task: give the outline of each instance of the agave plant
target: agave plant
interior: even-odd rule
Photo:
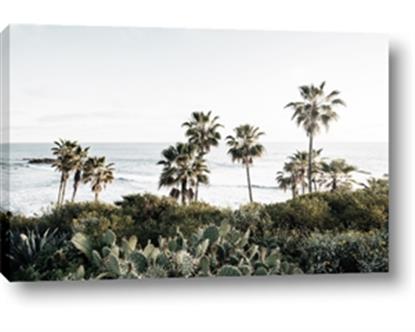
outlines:
[[[34,229],[27,229],[23,232],[10,230],[7,235],[9,251],[8,257],[13,263],[23,267],[33,263],[38,256],[43,253],[59,249],[63,244],[67,237],[66,233],[58,230],[57,228],[53,229],[47,229],[44,231],[39,231],[39,229],[35,227]]]

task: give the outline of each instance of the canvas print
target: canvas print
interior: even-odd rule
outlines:
[[[388,192],[388,42],[384,35],[294,32],[18,25],[11,25],[1,35],[1,263],[2,273],[11,281],[223,277],[388,272]]]

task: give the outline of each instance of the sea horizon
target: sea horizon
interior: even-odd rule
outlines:
[[[114,163],[114,180],[101,194],[101,201],[111,203],[119,200],[125,195],[148,192],[157,195],[168,195],[169,188],[157,188],[161,167],[157,163],[161,157],[161,151],[173,142],[126,142],[98,143],[80,142],[84,145],[91,146],[90,155],[106,156],[108,162]],[[59,174],[49,165],[28,164],[27,158],[53,158],[50,148],[54,144],[50,142],[34,143],[9,143],[9,156],[2,155],[2,169],[7,169],[10,183],[10,211],[19,213],[32,214],[51,206],[55,202],[59,183]],[[234,208],[249,202],[244,170],[241,165],[233,163],[227,153],[226,145],[222,143],[219,147],[213,148],[206,158],[210,169],[210,185],[201,185],[199,194],[200,200],[217,206]],[[261,203],[267,203],[284,201],[290,198],[291,194],[278,189],[275,179],[277,171],[281,170],[287,157],[298,150],[305,150],[307,146],[306,141],[300,142],[263,142],[266,150],[264,156],[255,160],[251,171],[254,200]],[[364,182],[370,177],[380,177],[388,173],[388,142],[317,142],[315,148],[323,148],[322,156],[331,159],[343,158],[349,163],[368,174],[356,173],[355,177],[358,182]],[[81,185],[77,197],[77,201],[93,201],[93,196],[88,185]],[[66,198],[70,197],[72,189],[72,178],[69,180]]]

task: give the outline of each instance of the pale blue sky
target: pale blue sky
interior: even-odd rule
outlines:
[[[305,141],[305,134],[290,119],[290,111],[282,109],[288,102],[299,100],[298,85],[327,81],[327,90],[339,89],[348,108],[339,108],[340,120],[332,125],[328,133],[323,132],[317,139],[325,142],[340,141],[388,141],[388,45],[385,36],[360,34],[263,32],[137,28],[107,28],[16,25],[11,27],[11,142],[49,142],[59,137],[88,142],[120,142],[124,141],[171,142],[183,139],[183,131],[180,124],[186,120],[192,111],[211,110],[221,118],[226,134],[239,124],[252,123],[266,132],[265,141]]]

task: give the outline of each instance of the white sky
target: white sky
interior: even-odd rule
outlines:
[[[326,90],[338,89],[348,106],[338,109],[340,120],[332,125],[328,133],[323,132],[317,139],[324,142],[349,141],[388,141],[388,46],[385,36],[361,34],[261,32],[138,28],[102,28],[17,25],[11,27],[11,142],[50,142],[59,137],[88,142],[171,142],[183,139],[182,122],[186,121],[192,111],[213,111],[225,126],[224,136],[241,123],[252,123],[267,133],[263,141],[305,141],[305,133],[290,120],[291,112],[283,109],[288,102],[299,100],[298,85],[327,81]]]

